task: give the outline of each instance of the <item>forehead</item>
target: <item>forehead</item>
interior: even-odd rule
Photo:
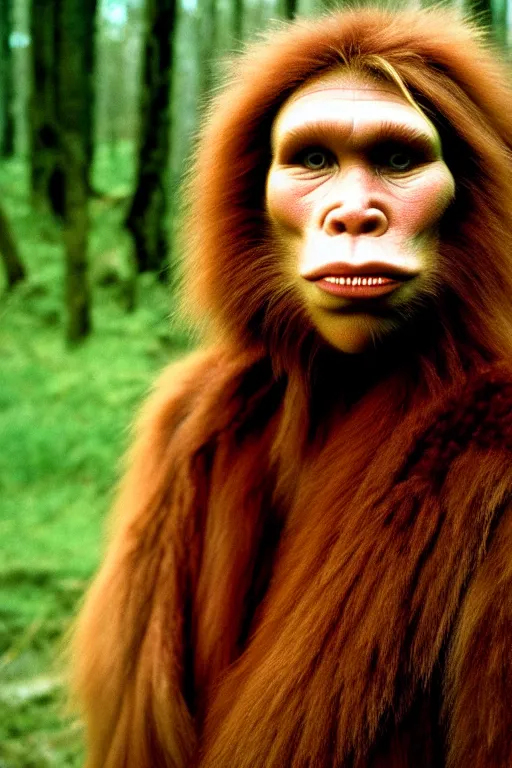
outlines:
[[[350,133],[359,128],[363,129],[377,127],[383,123],[404,124],[415,130],[420,130],[436,144],[440,141],[436,128],[421,111],[410,103],[394,83],[367,74],[350,72],[345,70],[336,70],[310,80],[296,90],[280,109],[272,126],[272,137],[273,143],[285,135],[310,124],[334,124],[341,130],[345,127]]]

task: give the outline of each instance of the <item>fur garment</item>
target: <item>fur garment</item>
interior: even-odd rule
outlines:
[[[119,506],[119,530],[81,620],[83,649],[91,648],[83,665],[92,706],[90,766],[141,768],[157,766],[216,768],[328,768],[399,767],[496,768],[512,764],[512,520],[509,509],[512,486],[512,377],[505,366],[484,367],[413,409],[405,396],[393,413],[385,413],[391,379],[335,418],[326,433],[305,436],[303,450],[296,453],[296,473],[279,474],[303,424],[285,421],[290,384],[273,379],[264,360],[228,360],[202,353],[168,372],[145,413],[133,462]]]
[[[205,117],[188,177],[183,234],[184,293],[189,313],[202,330],[202,350],[169,369],[143,413],[107,556],[86,600],[75,632],[73,685],[87,724],[87,768],[510,768],[512,764],[512,408],[512,231],[510,209],[512,197],[512,94],[508,67],[493,53],[481,32],[445,8],[391,10],[365,7],[283,25],[234,60],[228,85],[217,93]],[[427,288],[395,314],[391,336],[378,336],[367,354],[346,356],[327,348],[303,299],[295,261],[273,238],[265,205],[274,118],[296,89],[321,74],[342,68],[392,74],[439,131],[445,161],[456,183],[455,198],[440,222],[438,251]]]

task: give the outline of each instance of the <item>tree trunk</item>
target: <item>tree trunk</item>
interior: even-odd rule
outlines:
[[[76,32],[64,26],[63,18],[67,15],[67,0],[31,0],[31,13],[30,17],[32,48],[32,89],[29,112],[30,136],[30,160],[32,199],[34,207],[41,210],[50,210],[59,217],[64,217],[65,195],[66,154],[62,148],[61,119],[67,120],[66,110],[60,102],[61,78],[66,76],[66,62],[64,49],[69,47],[64,38],[79,36],[83,47],[81,54],[82,67],[81,82],[85,104],[80,110],[85,140],[85,154],[88,179],[93,155],[93,124],[94,90],[93,78],[96,0],[82,0],[80,7],[83,11],[81,26]]]
[[[12,0],[0,0],[0,88],[1,92],[0,111],[0,156],[8,157],[13,156],[15,149],[14,91],[13,84],[13,58],[10,40],[13,25],[12,18]]]
[[[235,45],[239,45],[243,40],[243,22],[244,4],[244,0],[233,0],[232,11],[232,28]]]
[[[294,19],[297,13],[297,0],[282,0],[282,13],[283,17],[290,20]]]
[[[59,86],[58,94],[60,146],[63,174],[63,235],[66,266],[67,341],[74,344],[91,331],[90,304],[90,294],[87,276],[87,248],[89,223],[88,208],[88,189],[91,74],[88,69],[90,62],[88,51],[90,44],[91,16],[95,17],[95,0],[60,0],[60,39],[58,80]]]
[[[59,24],[60,0],[32,0],[30,12],[30,29],[32,45],[32,86],[29,111],[30,151],[30,166],[32,201],[35,208],[41,210],[49,209],[59,216],[63,216],[64,198],[63,170],[61,166],[58,109],[58,86]]]
[[[10,289],[18,282],[25,278],[26,272],[23,264],[19,256],[14,238],[11,231],[8,219],[0,206],[0,254],[5,268],[6,274],[7,288]]]
[[[170,138],[171,73],[172,69],[176,12],[176,0],[146,0],[146,23],[143,74],[141,94],[138,165],[136,189],[126,220],[126,226],[134,239],[138,272],[158,271],[161,276],[165,273],[168,260],[168,238],[166,229],[167,199],[167,184]]]

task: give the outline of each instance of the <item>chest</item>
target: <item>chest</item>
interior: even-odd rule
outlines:
[[[443,764],[430,758],[442,749],[440,682],[444,654],[471,568],[484,535],[485,520],[466,530],[448,499],[435,497],[420,479],[406,481],[379,502],[354,493],[349,505],[314,506],[310,498],[303,497],[304,508],[291,517],[293,524],[285,526],[273,560],[272,574],[265,594],[257,609],[245,644],[218,679],[208,705],[206,738],[215,745],[209,765],[224,765],[235,759],[236,766],[356,766],[356,755],[366,755],[361,765],[422,765],[411,757],[421,744],[426,766]],[[307,511],[310,525],[303,523]]]
[[[246,631],[232,637],[229,651],[222,630],[217,634],[217,648],[224,647],[223,664],[213,678],[205,711],[204,753],[206,766],[271,767],[346,768],[423,765],[415,753],[421,744],[426,765],[442,765],[444,735],[441,714],[444,657],[468,583],[485,552],[497,506],[496,473],[486,471],[486,461],[493,462],[492,455],[461,441],[426,438],[419,451],[417,437],[403,428],[369,452],[360,434],[359,449],[348,456],[343,434],[302,469],[295,496],[272,542],[275,520],[271,504],[257,526],[238,537],[238,546],[257,540],[259,553],[245,560],[247,580],[241,579],[241,561],[224,577],[230,601],[216,603],[223,613],[221,628],[230,624],[226,610],[246,615]],[[255,583],[262,568],[267,572],[254,603],[250,585]],[[210,630],[217,619],[210,611]],[[232,551],[238,551],[234,533]]]

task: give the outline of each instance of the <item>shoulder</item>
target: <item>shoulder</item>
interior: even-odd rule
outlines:
[[[198,447],[212,436],[247,419],[250,412],[256,410],[258,403],[276,384],[268,361],[256,352],[248,351],[238,352],[220,346],[199,350],[168,366],[156,381],[152,392],[143,407],[136,424],[136,432],[139,442],[151,439],[153,454],[160,443],[160,452],[166,451],[170,441],[181,444],[182,450],[192,450]]]
[[[500,456],[503,463],[509,464],[512,451],[512,367],[504,363],[498,363],[469,372],[465,379],[448,389],[440,396],[423,409],[419,418],[413,414],[411,418],[412,423],[404,422],[404,429],[409,431],[410,438],[407,442],[409,449],[402,452],[400,479],[420,475],[442,482],[454,465],[460,468],[460,460],[464,457],[476,466],[486,457],[492,455],[497,461]]]
[[[443,429],[450,434],[451,440],[462,445],[470,445],[482,449],[503,449],[507,452],[512,451],[512,367],[506,363],[498,363],[471,374],[460,390],[452,395],[447,401]]]

